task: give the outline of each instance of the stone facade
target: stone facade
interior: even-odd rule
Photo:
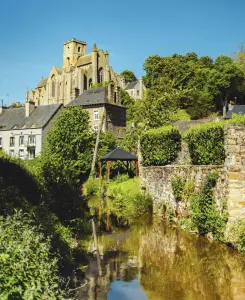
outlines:
[[[142,99],[145,91],[146,89],[145,85],[144,85],[142,77],[141,76],[140,80],[132,82],[129,82],[125,87],[126,92],[133,98],[136,100]]]
[[[65,105],[90,88],[95,84],[100,84],[111,81],[119,87],[125,88],[125,81],[123,77],[113,71],[112,67],[109,64],[109,53],[98,48],[94,45],[92,52],[86,55],[86,42],[80,41],[74,38],[64,43],[63,60],[63,66],[62,68],[54,66],[51,70],[47,78],[42,78],[36,88],[30,92],[29,99],[26,99],[26,101],[32,100],[36,106],[39,105],[55,104],[59,103]]]
[[[153,167],[142,167],[140,163],[140,169],[141,187],[153,196],[155,212],[163,212],[164,205],[173,207],[176,211],[178,205],[175,200],[172,187],[172,180],[177,176],[193,182],[195,186],[195,191],[199,191],[208,174],[213,171],[217,171],[220,175],[213,192],[218,208],[222,211],[226,207],[228,211],[230,221],[242,216],[245,216],[245,125],[230,125],[225,125],[225,146],[226,158],[224,166],[202,166],[184,165]]]

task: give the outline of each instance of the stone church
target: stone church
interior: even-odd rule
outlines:
[[[81,41],[74,38],[64,43],[63,58],[63,67],[61,68],[54,66],[49,74],[48,78],[42,78],[35,89],[30,92],[26,101],[26,102],[30,101],[35,103],[35,106],[54,104],[62,104],[66,106],[68,103],[92,87],[105,82],[113,82],[116,88],[120,89],[125,87],[125,79],[121,76],[114,72],[112,68],[109,64],[109,52],[98,49],[95,43],[91,53],[87,54],[86,51],[86,42]]]

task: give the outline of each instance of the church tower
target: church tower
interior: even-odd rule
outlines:
[[[70,66],[75,66],[76,63],[79,58],[80,57],[86,55],[86,42],[80,41],[74,38],[71,40],[67,41],[64,43],[63,60],[63,68],[66,68]]]

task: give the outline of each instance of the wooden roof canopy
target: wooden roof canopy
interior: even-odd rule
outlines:
[[[101,158],[101,161],[118,161],[116,160],[125,161],[138,161],[138,160],[137,156],[133,153],[128,152],[124,150],[119,147],[118,147],[109,153],[105,155]]]
[[[126,161],[127,163],[127,170],[128,168],[128,163],[129,165],[131,161],[134,161],[135,163],[136,172],[136,176],[138,176],[138,160],[137,156],[133,153],[128,152],[122,149],[118,146],[118,147],[109,153],[103,156],[100,160],[100,182],[102,182],[102,166],[103,162],[107,162],[107,179],[109,183],[110,177],[110,162],[113,161]]]

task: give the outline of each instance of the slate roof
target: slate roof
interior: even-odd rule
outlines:
[[[225,117],[224,118],[224,119],[228,119],[232,118],[232,115],[233,113],[242,115],[245,114],[245,105],[235,105],[230,108],[232,109],[229,109]]]
[[[126,85],[125,90],[134,89],[138,82],[139,81],[132,81],[134,82],[130,82]]]
[[[40,88],[46,85],[47,83],[48,78],[42,78],[39,83],[38,82],[37,88]]]
[[[32,128],[42,128],[49,122],[52,117],[57,111],[57,110],[61,108],[62,104],[54,104],[50,105],[45,105],[37,106],[34,110],[30,115],[29,117],[25,117],[25,107],[5,109],[3,109],[3,112],[0,116],[0,130],[4,130]]]
[[[108,99],[108,87],[100,87],[96,88],[92,88],[86,91],[79,96],[73,100],[68,104],[67,103],[67,107],[72,106],[82,105],[83,106],[87,106],[99,104],[113,104]],[[118,106],[119,106],[121,105],[116,104]],[[122,107],[124,107],[125,106],[121,106]]]
[[[133,153],[128,152],[124,150],[119,147],[118,147],[112,151],[101,158],[101,161],[113,161],[117,160],[126,161],[134,161],[138,160],[137,156]]]

